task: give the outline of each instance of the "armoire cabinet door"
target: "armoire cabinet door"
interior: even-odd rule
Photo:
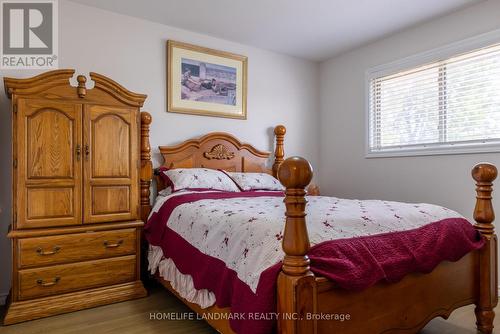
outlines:
[[[16,199],[17,228],[49,227],[55,226],[81,224],[82,201],[81,196],[81,149],[82,105],[46,100],[19,99],[17,111],[17,157]]]
[[[138,152],[138,110],[115,107],[92,105],[86,105],[84,112],[84,208],[84,223],[94,223],[138,219],[138,163],[139,159]]]

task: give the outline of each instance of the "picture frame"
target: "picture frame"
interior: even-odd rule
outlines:
[[[239,119],[247,119],[247,57],[240,55],[176,41],[167,40],[167,112]]]

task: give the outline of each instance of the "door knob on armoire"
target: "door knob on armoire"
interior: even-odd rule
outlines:
[[[81,148],[80,144],[77,144],[76,147],[76,151],[77,161],[80,161],[81,152]]]
[[[87,162],[88,160],[88,159],[90,152],[89,145],[87,144],[85,144],[85,158]]]

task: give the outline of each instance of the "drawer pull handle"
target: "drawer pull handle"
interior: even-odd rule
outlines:
[[[54,246],[52,251],[45,251],[40,247],[37,248],[36,251],[38,254],[38,255],[42,256],[49,255],[53,255],[57,253],[61,250],[61,247],[59,246]]]
[[[120,246],[122,243],[123,245],[123,240],[119,240],[115,243],[110,243],[106,240],[107,241],[104,241],[103,245],[107,248],[116,248]]]
[[[48,287],[53,286],[59,282],[60,281],[60,277],[56,276],[51,282],[44,282],[44,280],[42,279],[37,279],[37,284],[43,287]]]

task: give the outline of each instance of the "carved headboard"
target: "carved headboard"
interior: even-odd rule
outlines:
[[[225,169],[230,171],[255,172],[269,172],[266,168],[266,163],[271,153],[258,150],[251,145],[242,143],[231,134],[218,132],[214,132],[197,139],[188,140],[178,145],[172,146],[160,146],[159,149],[165,161],[163,165],[169,168],[194,168],[201,167],[215,169]]]
[[[265,166],[271,152],[261,151],[249,144],[243,143],[231,134],[219,132],[210,133],[199,138],[188,140],[173,146],[160,146],[159,150],[164,159],[163,166],[170,168],[196,168],[201,167],[215,169],[224,169],[229,171],[248,172],[264,172],[276,175],[278,167],[284,159],[284,137],[286,130],[283,125],[277,125],[274,130],[276,138],[276,145],[272,170]],[[141,150],[141,164],[142,168],[141,175],[141,198],[142,210],[149,214],[150,208],[149,204],[150,186],[152,176],[151,165],[151,149],[149,143],[149,126],[151,122],[151,116],[144,114],[141,118]],[[156,177],[158,192],[164,188],[163,179]]]

